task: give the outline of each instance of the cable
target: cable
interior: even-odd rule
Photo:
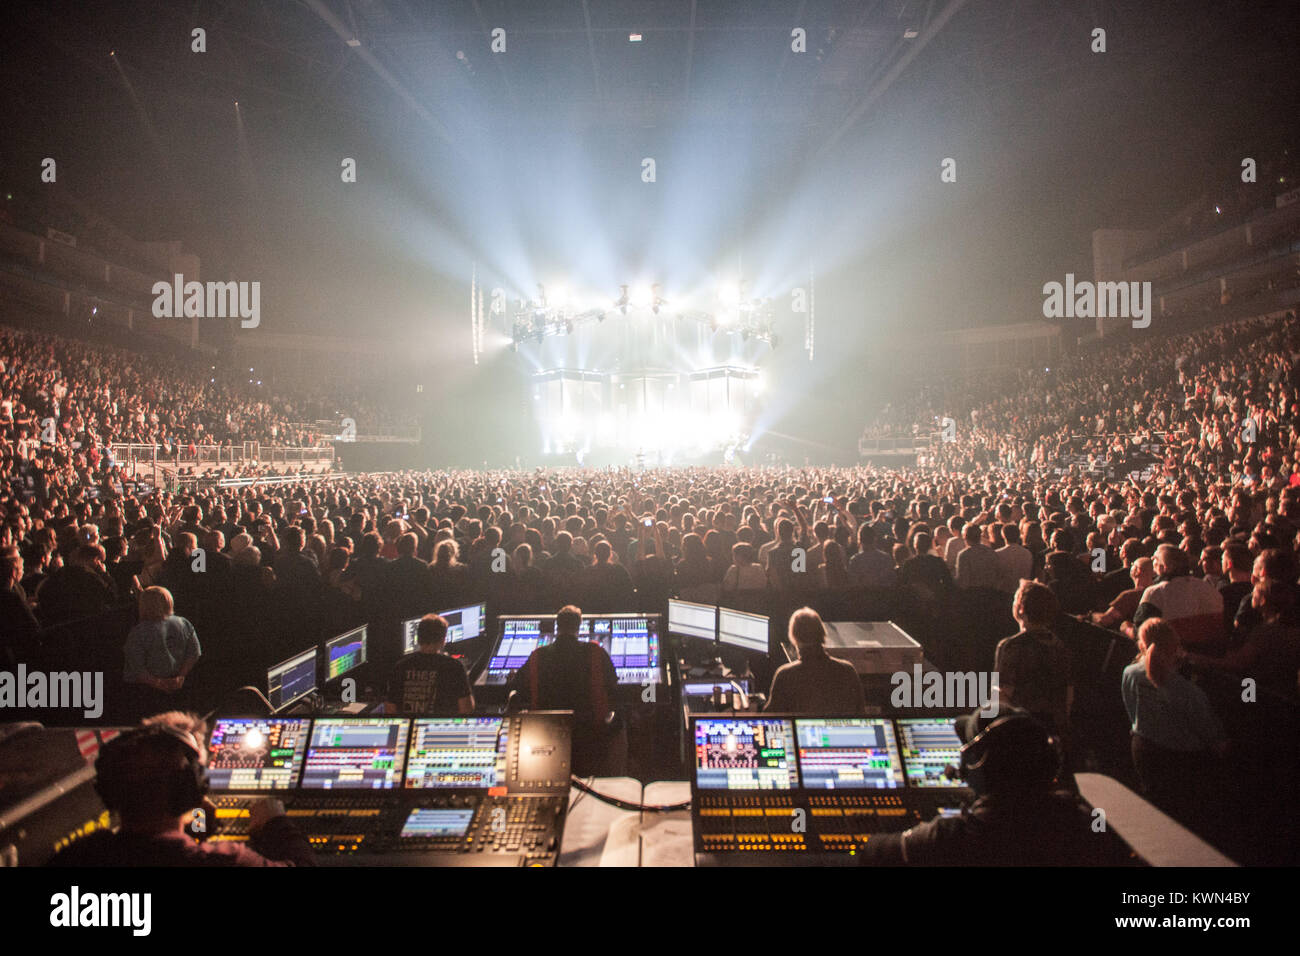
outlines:
[[[670,805],[647,805],[625,801],[599,792],[593,788],[580,778],[573,776],[571,780],[572,785],[583,793],[589,794],[599,800],[622,810],[634,812],[664,813],[691,809],[692,801]]]

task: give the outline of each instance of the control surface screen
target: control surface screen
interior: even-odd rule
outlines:
[[[799,787],[799,776],[792,747],[794,743],[792,721],[788,719],[762,718],[700,718],[695,721],[695,780],[698,789],[752,790],[759,789],[789,790]]]
[[[407,748],[408,720],[404,718],[318,718],[313,726],[301,784],[304,789],[394,789],[401,779]]]
[[[210,786],[215,790],[260,791],[289,789],[295,786],[307,747],[309,720],[304,718],[230,718],[216,720],[208,745]]]

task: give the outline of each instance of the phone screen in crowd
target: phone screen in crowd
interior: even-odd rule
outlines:
[[[647,518],[643,520],[644,526],[648,528],[653,526],[653,519]]]

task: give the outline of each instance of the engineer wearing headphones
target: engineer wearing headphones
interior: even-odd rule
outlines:
[[[205,830],[210,833],[215,825],[215,807],[205,798],[208,790],[204,722],[194,715],[174,711],[145,719],[139,728],[105,743],[96,762],[96,787],[106,807],[121,818],[118,832],[101,830],[75,842],[57,854],[47,865],[62,867],[135,866],[264,866],[311,865],[314,856],[308,843],[285,814],[283,805],[272,797],[257,801],[250,810],[250,837],[247,846],[236,842],[199,843],[185,828],[197,819],[205,819]]]
[[[961,751],[960,775],[976,796],[957,816],[940,816],[900,834],[876,834],[869,839],[859,858],[863,865],[1085,866],[1110,864],[1113,845],[1105,833],[1093,832],[1089,810],[1076,796],[1057,788],[1062,759],[1059,741],[1025,711],[1004,708],[997,716],[957,721],[958,731],[966,741]]]

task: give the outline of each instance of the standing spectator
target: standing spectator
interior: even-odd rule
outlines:
[[[1122,693],[1131,726],[1132,759],[1145,795],[1163,810],[1188,825],[1195,825],[1207,809],[1204,782],[1212,776],[1206,772],[1207,757],[1224,757],[1228,748],[1227,738],[1203,691],[1178,672],[1180,635],[1171,623],[1155,617],[1145,620],[1138,630],[1139,657],[1123,672]]]

